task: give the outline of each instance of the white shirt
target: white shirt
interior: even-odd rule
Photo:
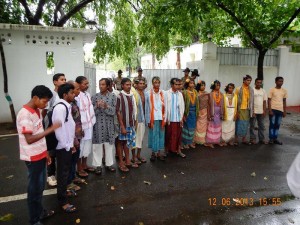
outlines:
[[[67,106],[68,110],[68,120],[69,121],[65,122],[66,114],[66,108],[63,104],[59,104],[54,108],[52,116],[52,123],[59,122],[62,124],[61,127],[55,130],[55,134],[58,141],[58,145],[57,145],[56,149],[66,149],[66,151],[68,151],[74,146],[75,128],[75,123],[71,114],[71,105],[63,99],[60,99],[59,103],[60,102],[64,103]]]
[[[259,90],[255,88],[254,89],[254,113],[257,114],[263,114],[263,102],[266,101],[267,101],[267,95],[264,89],[260,88]]]
[[[154,120],[162,120],[162,103],[161,99],[160,92],[156,93],[157,92],[153,92],[154,96]]]

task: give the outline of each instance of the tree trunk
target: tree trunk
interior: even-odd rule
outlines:
[[[13,121],[13,126],[15,129],[16,125],[16,116],[13,103],[11,98],[8,92],[8,80],[6,67],[6,63],[5,59],[4,50],[1,38],[0,39],[0,52],[2,64],[3,73],[4,87],[4,91],[7,102],[8,101],[10,109],[12,121]]]
[[[264,78],[263,68],[265,53],[266,55],[267,50],[261,50],[259,49],[258,61],[257,68],[257,78],[261,79],[262,81]]]
[[[181,69],[181,64],[180,53],[180,49],[177,49],[177,59],[176,63],[177,69]]]
[[[155,69],[155,59],[156,57],[154,56],[156,55],[152,53],[152,69]]]

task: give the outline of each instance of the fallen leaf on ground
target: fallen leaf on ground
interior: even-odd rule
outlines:
[[[122,179],[125,179],[126,177],[127,176],[122,176]]]
[[[111,186],[111,190],[114,191],[115,189],[115,187],[113,186]]]
[[[167,176],[165,175],[162,176],[165,178],[167,178]]]
[[[144,225],[144,223],[143,222],[139,222],[139,225]]]
[[[145,184],[150,185],[151,185],[151,182],[148,181],[144,181]]]
[[[184,175],[184,172],[179,172],[183,175]]]
[[[3,216],[0,217],[0,221],[4,221],[2,222],[13,220],[14,219],[14,215],[10,213],[8,214],[7,214]]]
[[[12,179],[14,176],[15,175],[10,175],[6,177],[8,179]]]
[[[123,211],[124,207],[123,206],[120,207]]]
[[[233,198],[233,201],[237,203],[241,204],[241,201],[239,199]]]
[[[80,219],[78,219],[80,218],[76,219],[76,222],[77,224],[80,223]]]
[[[254,194],[257,194],[255,193],[257,192],[253,191]]]
[[[268,180],[268,178],[266,177],[264,177],[264,180]]]
[[[252,175],[250,176],[255,177],[256,175],[256,173],[254,172],[250,174]]]

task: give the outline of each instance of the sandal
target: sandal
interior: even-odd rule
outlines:
[[[145,163],[148,161],[144,158],[140,157],[137,158],[140,162]]]
[[[151,156],[150,161],[153,162],[157,159],[156,158],[155,154],[151,154]]]
[[[73,183],[72,183],[67,186],[67,190],[74,190],[75,192],[81,190],[81,187]]]
[[[101,175],[102,171],[102,168],[101,167],[97,167],[95,170],[95,174],[97,175]]]
[[[165,161],[166,159],[166,157],[162,155],[156,157],[161,161]]]
[[[240,144],[238,142],[234,142],[233,144],[234,146],[238,146]]]
[[[85,180],[78,177],[76,177],[73,181],[74,184],[84,184],[85,182]]]
[[[190,148],[196,149],[194,148],[196,148],[195,144],[191,144],[190,146],[189,144]]]
[[[131,161],[133,163],[137,163],[135,164],[141,165],[143,163],[137,159],[134,160],[133,158]]]
[[[138,164],[134,163],[129,163],[131,164],[127,164],[126,167],[137,168],[139,167]]]
[[[77,211],[76,207],[73,205],[67,204],[69,205],[65,208],[62,208],[64,212],[68,213],[72,213]]]
[[[255,140],[251,140],[250,143],[254,145],[258,144],[257,143]]]
[[[112,166],[106,166],[105,168],[111,172],[115,172],[117,170]]]
[[[89,167],[88,167],[85,169],[84,170],[89,173],[90,172],[95,172],[95,168]]]
[[[263,144],[268,145],[270,143],[267,141],[259,141],[260,144]]]
[[[66,191],[67,193],[67,197],[77,197],[77,192],[76,194],[75,190],[71,189]]]
[[[53,214],[54,216],[54,211],[52,210],[48,210],[44,209],[40,217],[40,220],[43,220],[47,218],[52,216]]]
[[[248,145],[252,145],[252,143],[251,142],[243,141],[242,144]]]
[[[124,165],[119,165],[119,170],[122,172],[129,172],[129,169]]]
[[[181,152],[180,152],[176,154],[182,158],[186,158],[186,155]]]
[[[83,177],[84,178],[88,177],[88,173],[83,170],[81,170],[77,172],[77,174],[79,177]]]

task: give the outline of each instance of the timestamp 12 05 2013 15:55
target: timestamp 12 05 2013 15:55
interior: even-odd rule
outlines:
[[[208,202],[209,206],[280,206],[281,204],[281,198],[276,197],[268,198],[260,198],[256,199],[252,198],[245,197],[247,198],[234,198],[224,197],[220,198],[212,197],[213,198],[208,198]]]

